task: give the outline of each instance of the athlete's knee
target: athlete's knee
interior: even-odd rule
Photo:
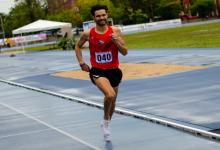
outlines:
[[[115,92],[109,92],[105,94],[105,98],[108,100],[113,101],[115,101],[116,97],[117,96]]]

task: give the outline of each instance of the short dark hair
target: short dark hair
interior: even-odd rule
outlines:
[[[95,11],[103,9],[107,12],[108,12],[108,7],[105,5],[97,4],[91,7],[91,13],[94,17],[95,14]]]

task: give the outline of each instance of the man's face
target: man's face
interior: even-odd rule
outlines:
[[[105,10],[106,9],[103,9],[95,11],[95,16],[94,14],[93,18],[97,25],[102,26],[103,26],[107,24],[107,20],[108,16]]]

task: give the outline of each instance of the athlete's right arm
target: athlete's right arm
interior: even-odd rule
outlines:
[[[88,42],[89,35],[89,31],[84,31],[80,36],[80,37],[75,46],[75,50],[76,56],[78,60],[79,64],[80,65],[82,70],[88,72],[90,69],[88,65],[83,61],[82,50],[81,51],[82,47],[87,40]]]

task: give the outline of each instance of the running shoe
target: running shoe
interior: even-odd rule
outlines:
[[[101,130],[105,141],[111,141],[111,135],[110,130],[108,124],[109,123],[103,123],[102,121],[101,126]]]

